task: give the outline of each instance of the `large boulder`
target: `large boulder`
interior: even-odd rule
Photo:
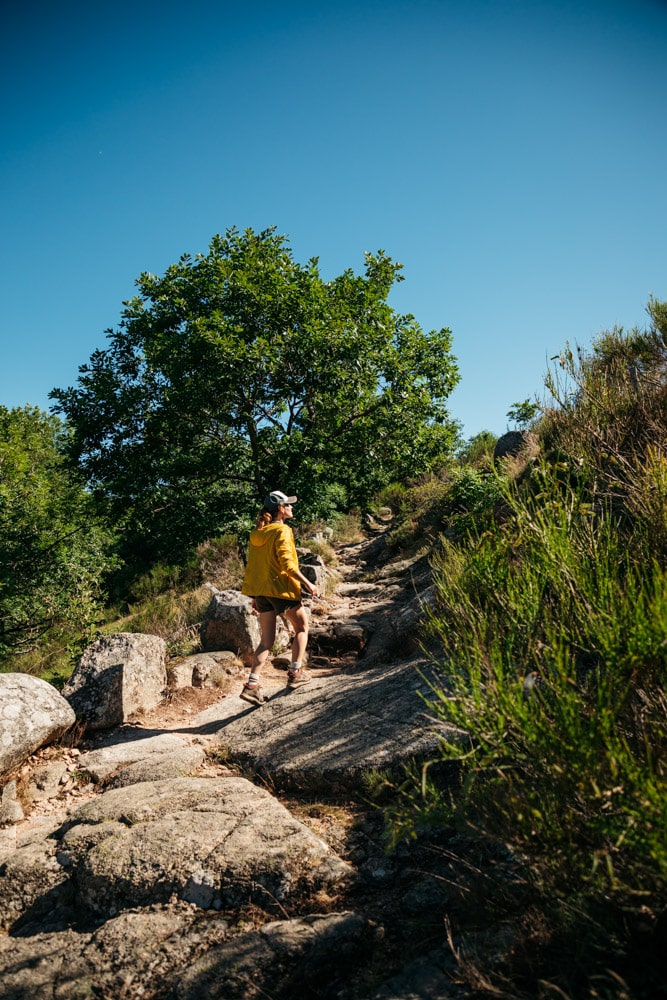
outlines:
[[[540,449],[539,439],[534,432],[527,430],[514,430],[506,433],[499,438],[494,448],[493,458],[495,463],[506,458],[523,454],[529,459],[534,459],[539,455]]]
[[[320,892],[334,885],[339,889],[353,877],[354,870],[270,794],[242,777],[216,778],[172,778],[113,789],[81,806],[71,816],[69,827],[61,836],[57,858],[74,880],[77,910],[106,919],[123,909],[168,901],[174,895],[203,909],[221,910],[258,902],[266,909],[282,913],[285,900],[299,899],[304,892]]]
[[[66,732],[76,721],[75,713],[68,703],[53,686],[39,678],[19,673],[0,674],[0,778],[22,763],[38,749],[53,742]]]
[[[109,728],[124,723],[133,713],[154,709],[165,697],[167,686],[166,659],[166,642],[153,634],[117,633],[99,639],[84,652],[72,676],[63,690],[63,694],[81,720],[92,730]]]
[[[308,580],[316,585],[321,594],[326,594],[327,572],[325,564],[321,556],[307,549],[299,548],[298,550],[299,566],[301,571]]]
[[[260,640],[260,630],[258,620],[252,609],[252,599],[235,590],[215,592],[203,619],[200,632],[202,650],[206,652],[218,650],[228,650],[234,652],[248,667],[251,663],[254,650]]]

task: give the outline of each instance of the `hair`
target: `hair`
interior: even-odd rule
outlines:
[[[256,523],[256,529],[261,529],[271,523],[272,523],[273,517],[272,513],[264,506],[260,511],[257,516]]]

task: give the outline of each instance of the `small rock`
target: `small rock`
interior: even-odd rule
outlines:
[[[0,800],[4,804],[17,799],[17,785],[16,780],[12,780],[4,786]]]
[[[15,799],[11,799],[4,801],[0,807],[0,826],[5,825],[9,825],[18,823],[25,819],[25,815],[19,801]]]

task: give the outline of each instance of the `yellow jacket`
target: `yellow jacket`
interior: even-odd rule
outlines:
[[[274,522],[260,529],[255,529],[250,534],[247,564],[242,589],[243,594],[253,597],[261,596],[282,598],[288,600],[300,600],[301,594],[300,585],[295,573],[299,571],[298,559],[292,530],[283,522]]]

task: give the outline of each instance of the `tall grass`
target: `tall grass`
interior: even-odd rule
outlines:
[[[639,891],[653,891],[667,880],[665,757],[667,746],[664,685],[667,668],[667,577],[640,538],[622,541],[610,518],[593,519],[569,488],[561,503],[534,505],[506,491],[517,518],[512,532],[489,533],[459,549],[446,542],[434,563],[440,603],[430,622],[443,650],[443,675],[447,683],[434,691],[433,710],[439,718],[469,732],[474,745],[466,757],[465,797],[460,807],[468,819],[538,858],[541,866],[553,869],[560,890],[582,880]],[[460,746],[444,745],[444,756],[462,758]]]
[[[443,740],[440,757],[459,764],[460,785],[452,792],[424,774],[406,782],[390,815],[394,841],[427,825],[459,824],[467,831],[509,846],[526,864],[536,890],[554,923],[569,924],[569,948],[580,955],[583,968],[561,962],[556,978],[561,990],[588,982],[582,995],[596,996],[589,977],[600,971],[598,948],[607,947],[606,966],[641,983],[639,996],[649,996],[663,954],[658,935],[667,918],[667,631],[667,311],[653,303],[654,327],[644,335],[613,331],[596,342],[590,355],[580,352],[564,358],[570,386],[539,424],[543,458],[513,478],[506,467],[495,474],[496,516],[473,519],[468,531],[443,536],[433,562],[438,600],[427,625],[441,652],[428,703],[435,718],[469,734],[469,743]],[[631,961],[641,921],[656,942],[650,963]],[[588,949],[579,947],[583,939],[596,942]]]
[[[220,590],[238,588],[244,575],[237,536],[231,534],[210,539],[193,549],[183,563],[170,565],[159,562],[129,584],[123,600],[107,608],[94,627],[83,633],[73,633],[60,643],[44,644],[16,665],[23,671],[39,676],[60,688],[71,674],[83,650],[101,634],[123,631],[148,633],[164,637],[170,655],[184,655],[199,649],[199,625],[211,599],[211,590],[203,584],[209,583]]]

